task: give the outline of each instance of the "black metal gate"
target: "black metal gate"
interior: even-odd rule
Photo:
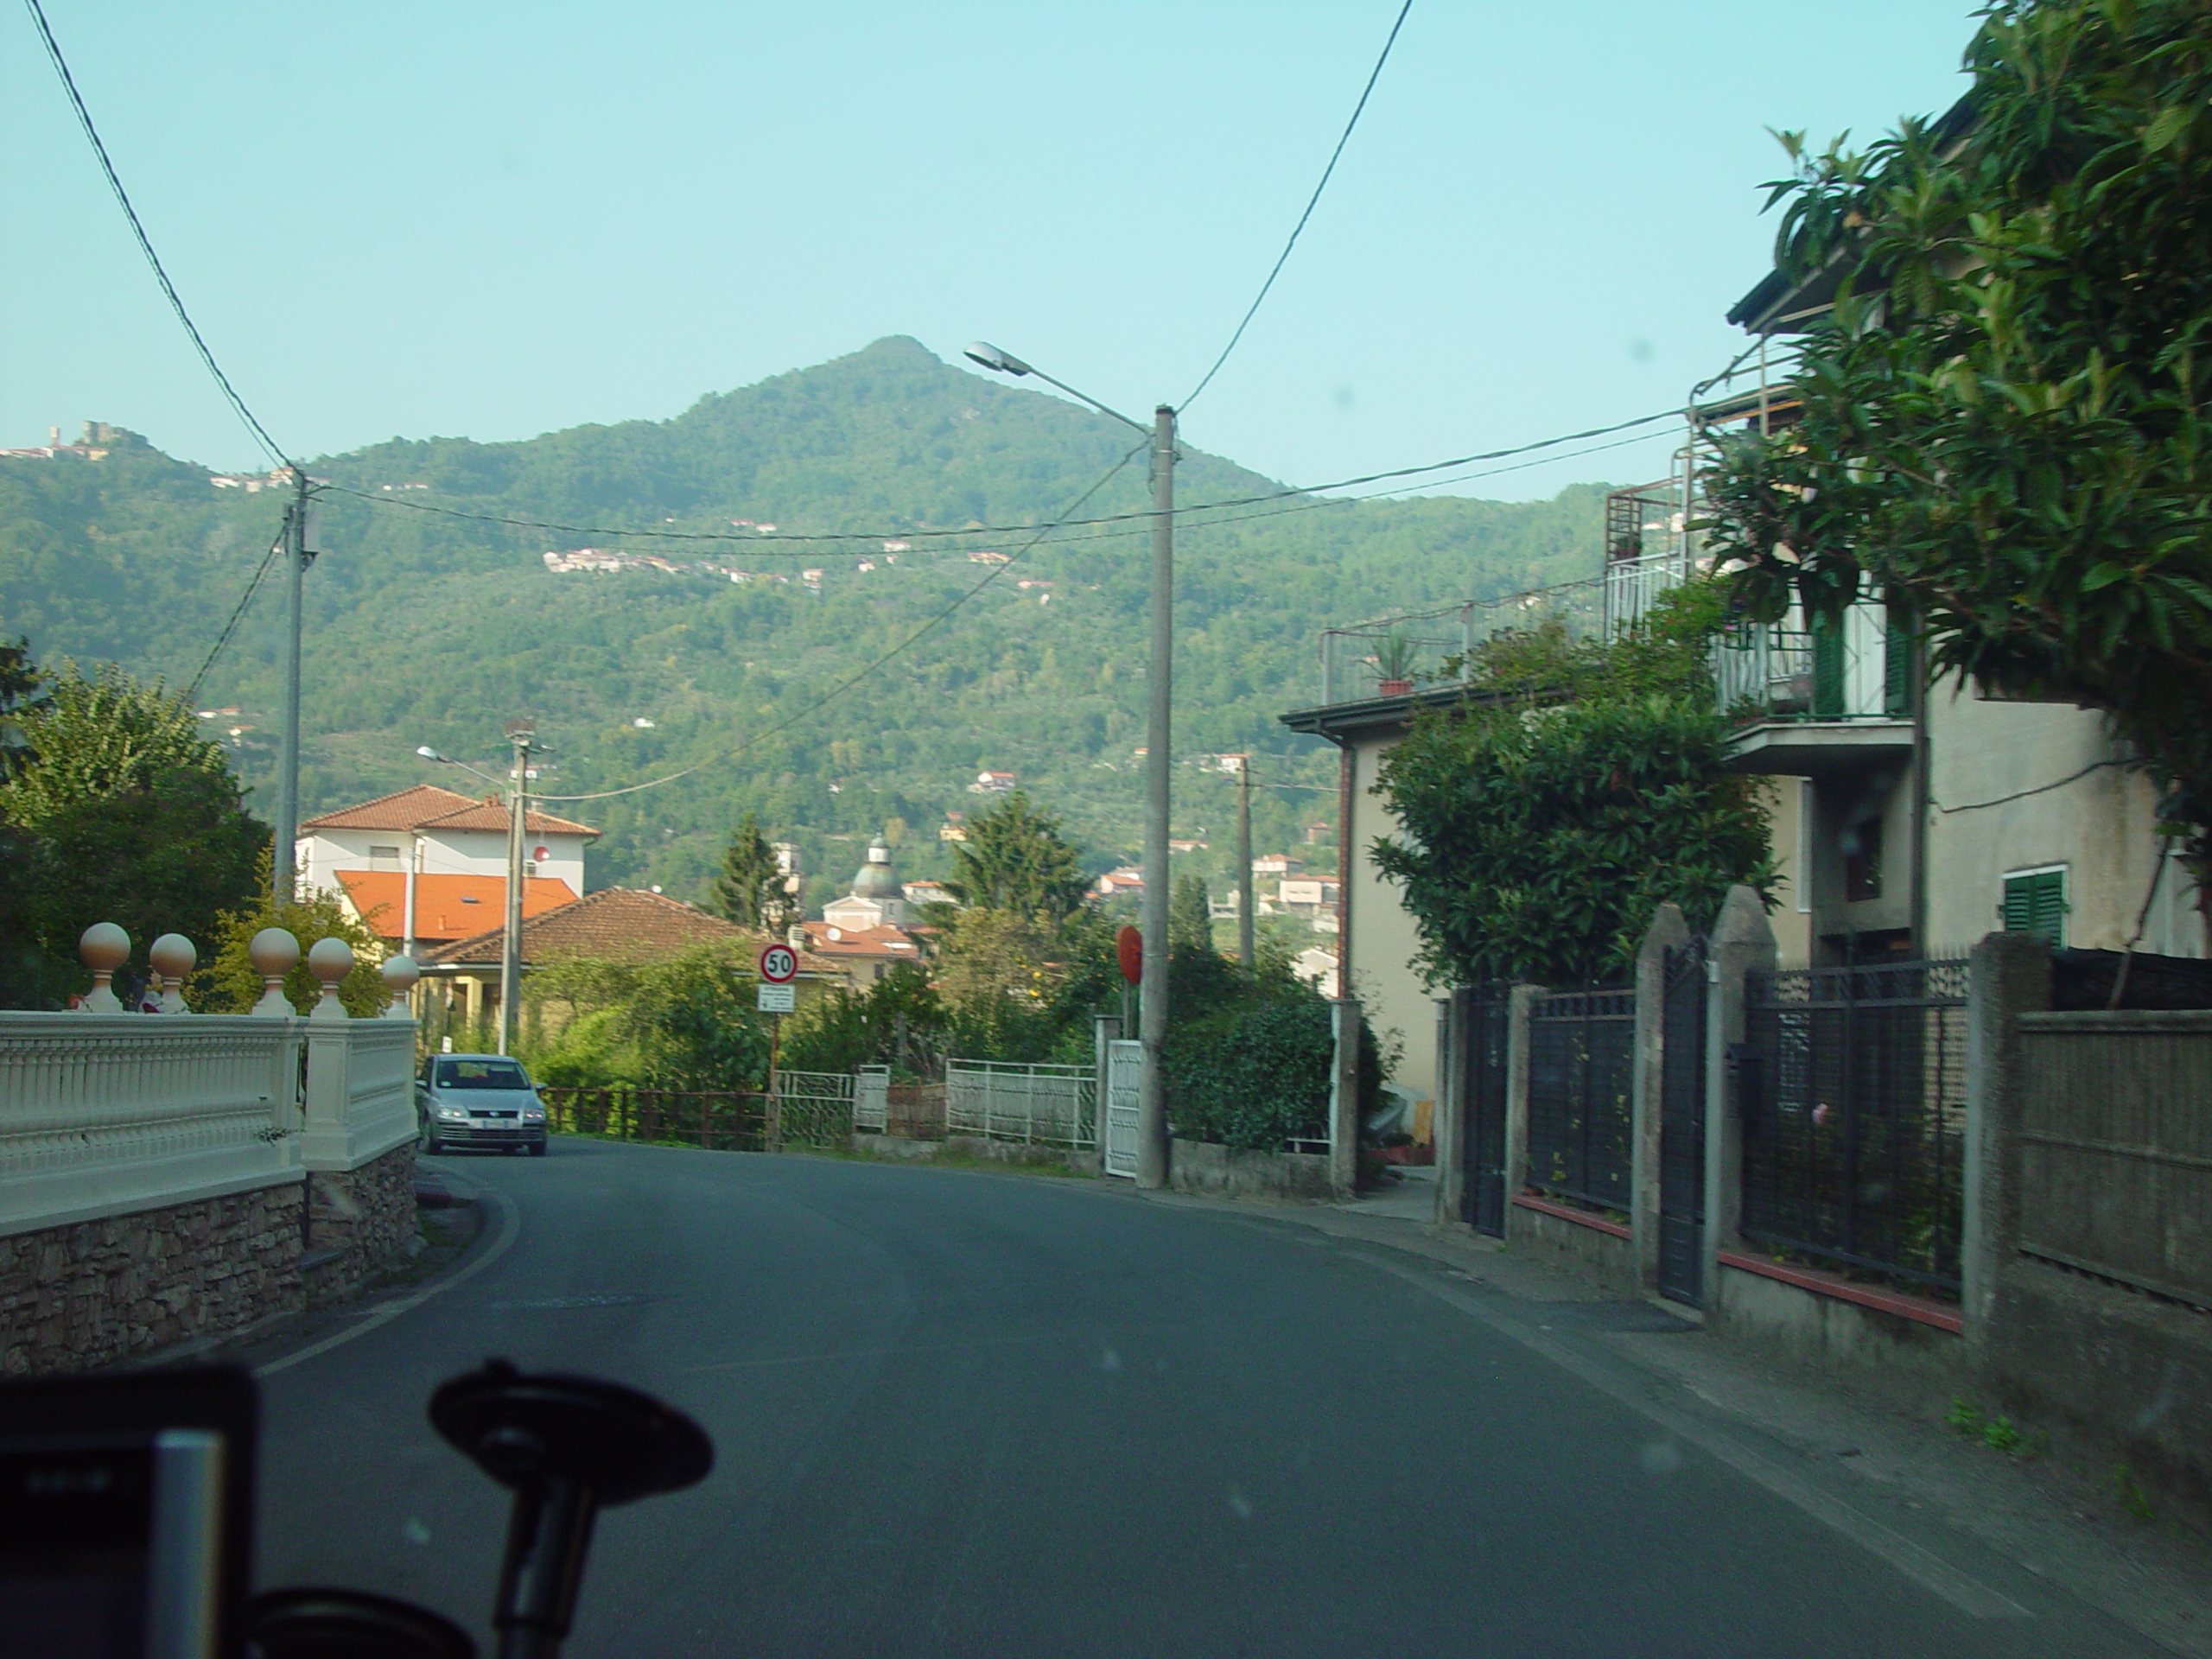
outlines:
[[[1624,1216],[1630,1210],[1635,995],[1630,990],[1599,989],[1540,994],[1532,1001],[1529,1022],[1528,1184],[1553,1200]]]
[[[1691,1306],[1701,1306],[1706,1153],[1705,1136],[1707,963],[1702,940],[1666,952],[1662,1024],[1661,1113],[1659,1160],[1658,1288],[1662,1295]]]
[[[1504,1166],[1510,1003],[1505,994],[1464,989],[1453,993],[1464,1014],[1465,1052],[1459,1058],[1464,1107],[1462,1217],[1483,1235],[1503,1236],[1505,1208]]]

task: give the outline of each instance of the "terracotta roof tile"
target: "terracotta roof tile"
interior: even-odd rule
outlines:
[[[507,807],[495,796],[480,800],[434,785],[420,785],[304,821],[298,827],[302,833],[318,830],[416,830],[432,828],[505,832],[510,824]],[[531,833],[577,834],[594,837],[601,833],[593,827],[531,809],[525,813],[525,827]]]
[[[639,963],[662,959],[699,944],[727,941],[745,944],[766,944],[760,936],[676,899],[640,890],[607,888],[524,918],[520,951],[525,963],[566,957]],[[499,963],[503,952],[504,919],[500,924],[477,934],[421,953],[423,963],[477,966]],[[844,976],[842,967],[811,951],[800,952],[801,973]]]
[[[504,876],[423,874],[416,878],[416,943],[463,939],[483,931],[488,920],[503,931],[505,885]],[[405,880],[403,873],[386,871],[339,871],[334,875],[357,912],[383,938],[397,941],[406,937],[401,925]],[[524,920],[574,900],[577,895],[564,880],[525,876],[523,894]]]
[[[434,818],[474,804],[470,798],[443,788],[425,785],[414,786],[302,822],[298,827],[302,833],[321,829],[385,830],[411,830]]]
[[[457,809],[423,821],[418,828],[505,832],[510,823],[509,808],[495,796],[482,801],[465,802]],[[556,833],[596,836],[602,832],[591,826],[546,814],[533,807],[525,811],[525,828],[532,834]]]

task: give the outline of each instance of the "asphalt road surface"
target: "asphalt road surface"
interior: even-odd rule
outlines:
[[[717,1468],[702,1486],[602,1516],[570,1653],[591,1656],[2131,1656],[2158,1650],[2045,1581],[1761,1443],[1755,1433],[1657,1397],[1591,1333],[1666,1320],[1637,1304],[1523,1304],[1419,1257],[1338,1239],[1267,1213],[1145,1201],[1121,1184],[556,1141],[547,1159],[455,1158],[442,1166],[497,1195],[474,1273],[354,1338],[267,1368],[261,1581],[339,1584],[415,1599],[484,1634],[504,1526],[505,1496],[430,1433],[423,1406],[435,1383],[493,1355],[632,1382],[692,1413],[716,1441]]]

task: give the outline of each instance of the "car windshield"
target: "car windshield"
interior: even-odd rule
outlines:
[[[518,1063],[505,1059],[456,1059],[439,1061],[433,1079],[435,1087],[445,1089],[518,1090],[531,1087],[525,1073]]]

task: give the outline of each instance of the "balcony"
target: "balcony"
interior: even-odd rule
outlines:
[[[1737,727],[1730,764],[1734,770],[1769,775],[1815,776],[1908,756],[1914,746],[1910,639],[1890,625],[1884,605],[1861,601],[1833,622],[1793,612],[1780,624],[1739,624],[1728,630],[1713,652],[1717,701]]]

